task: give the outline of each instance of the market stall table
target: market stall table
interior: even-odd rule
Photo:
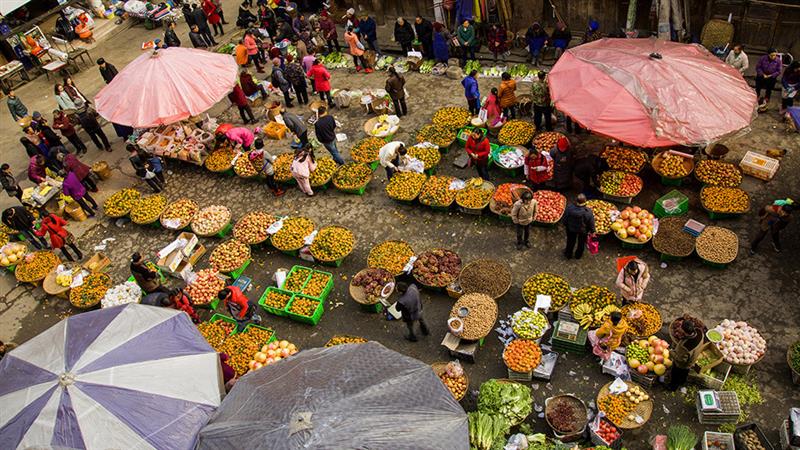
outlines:
[[[24,83],[25,82],[30,80],[29,74],[23,64],[18,61],[12,61],[0,67],[0,86],[4,90],[11,90]],[[15,76],[19,76],[19,83],[13,83],[11,79]]]

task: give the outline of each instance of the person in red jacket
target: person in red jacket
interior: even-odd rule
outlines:
[[[545,151],[539,151],[532,149],[526,158],[525,163],[525,171],[527,179],[534,190],[539,190],[544,188],[546,183],[552,179],[553,175],[553,161],[549,154]]]
[[[218,7],[210,0],[204,0],[202,4],[202,8],[207,17],[208,23],[212,24],[214,31],[214,36],[221,35],[225,35],[222,27],[221,18],[217,11]]]
[[[327,99],[329,107],[334,106],[330,92],[331,88],[330,82],[331,76],[320,60],[321,59],[316,59],[313,63],[311,69],[307,72],[306,76],[313,80],[315,90],[319,93],[320,99],[324,101]]]
[[[490,154],[490,142],[479,129],[475,129],[470,135],[466,143],[465,149],[471,160],[471,164],[475,166],[479,176],[485,180],[489,180],[488,166],[488,162]]]
[[[229,286],[219,291],[218,298],[223,301],[232,317],[237,321],[238,325],[239,331],[243,330],[246,323],[251,320],[258,323],[262,320],[256,313],[257,303],[248,299],[241,291],[238,287],[233,286]]]
[[[192,305],[191,297],[182,289],[173,289],[170,293],[170,300],[173,308],[187,313],[194,324],[199,323],[200,319]]]
[[[52,213],[42,218],[40,229],[35,231],[36,236],[44,237],[47,233],[50,239],[51,245],[53,249],[60,249],[65,258],[69,261],[74,261],[73,257],[65,250],[68,245],[74,252],[78,260],[83,259],[83,255],[76,245],[73,235],[63,227],[68,223],[62,218]]]
[[[241,118],[244,124],[253,123],[257,123],[250,105],[249,101],[243,90],[239,84],[235,84],[232,91],[228,96],[228,97],[232,104],[238,107]]]

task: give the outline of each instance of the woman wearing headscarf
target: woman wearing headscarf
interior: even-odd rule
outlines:
[[[619,272],[616,281],[616,285],[619,289],[624,302],[641,302],[644,292],[650,281],[650,275],[648,265],[638,258],[636,258],[627,263]]]

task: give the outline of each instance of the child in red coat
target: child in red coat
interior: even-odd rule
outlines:
[[[69,261],[75,261],[67,251],[65,247],[68,246],[74,251],[78,260],[83,259],[83,255],[75,244],[74,237],[71,233],[64,228],[67,222],[62,218],[53,214],[49,214],[42,219],[40,229],[35,231],[35,234],[41,237],[45,236],[45,234],[49,234],[51,245],[53,249],[60,249],[65,258]]]

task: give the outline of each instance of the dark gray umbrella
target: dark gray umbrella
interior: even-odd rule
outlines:
[[[210,422],[200,433],[198,449],[343,449],[469,449],[467,414],[427,364],[388,349],[375,342],[306,350],[294,356],[251,373],[240,379],[224,400]]]

